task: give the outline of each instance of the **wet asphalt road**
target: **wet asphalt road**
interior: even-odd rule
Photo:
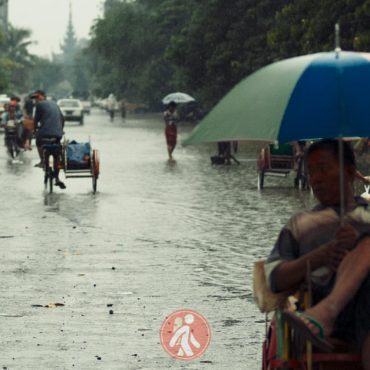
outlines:
[[[123,122],[119,117],[111,124],[105,113],[98,110],[87,116],[83,127],[67,122],[66,137],[84,142],[91,136],[92,146],[101,152],[101,172],[97,194],[91,194],[91,179],[66,179],[67,189],[48,194],[43,191],[42,170],[32,167],[37,161],[36,150],[26,153],[20,165],[8,162],[4,148],[0,152],[0,197],[2,206],[0,312],[0,368],[19,369],[259,369],[264,328],[264,317],[253,304],[251,275],[253,262],[268,253],[279,229],[291,213],[307,205],[310,196],[292,190],[290,181],[267,180],[273,185],[260,194],[256,189],[255,152],[248,147],[242,147],[239,156],[243,165],[217,168],[210,167],[209,157],[213,152],[213,146],[178,147],[175,152],[176,164],[167,163],[161,116],[130,116]],[[212,332],[211,344],[204,356],[189,363],[170,358],[161,347],[159,337],[160,326],[167,314],[182,308],[197,310],[208,319]],[[180,126],[180,137],[185,137],[192,127]],[[38,307],[61,302],[64,306]]]

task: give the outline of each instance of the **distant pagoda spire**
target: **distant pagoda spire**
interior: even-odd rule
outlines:
[[[70,0],[69,7],[69,20],[68,22],[66,34],[64,38],[64,42],[61,46],[61,48],[63,52],[64,62],[67,64],[73,64],[74,57],[76,50],[77,42],[77,38],[76,38],[73,24],[72,11],[72,4]]]

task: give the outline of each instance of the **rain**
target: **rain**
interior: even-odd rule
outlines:
[[[265,314],[261,313],[254,300],[253,283],[254,263],[268,256],[282,228],[294,213],[313,207],[316,201],[307,187],[298,186],[297,167],[292,154],[287,167],[266,174],[261,187],[261,152],[269,147],[261,140],[239,140],[231,134],[224,141],[208,140],[200,124],[218,113],[212,110],[236,84],[266,64],[296,55],[332,50],[333,26],[321,31],[321,44],[314,24],[300,39],[291,28],[289,35],[284,34],[292,11],[284,1],[269,0],[254,5],[244,1],[182,2],[171,0],[46,0],[34,0],[31,7],[18,0],[1,0],[0,5],[0,132],[4,145],[0,152],[0,183],[2,200],[0,318],[0,369],[17,369],[258,369],[262,368],[262,348],[266,333]],[[357,50],[370,48],[365,33],[350,36],[344,23],[342,47],[353,46]],[[179,339],[168,341],[180,325],[191,342],[190,349]],[[197,132],[203,135],[200,145],[184,145]],[[368,170],[367,161],[361,160],[359,167],[364,175]],[[204,318],[203,331],[191,324]],[[355,184],[358,195],[364,191],[363,184]],[[219,121],[233,118],[229,111]],[[171,315],[178,312],[182,315],[170,321]]]

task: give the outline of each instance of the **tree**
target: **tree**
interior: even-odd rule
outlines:
[[[328,0],[324,1],[316,0],[301,0],[299,1],[293,1],[287,5],[277,14],[276,21],[268,36],[268,43],[275,56],[275,59],[280,59],[297,55],[325,51],[329,51],[334,49],[334,24],[340,23],[340,40],[341,48],[345,50],[360,50],[364,51],[370,49],[370,31],[368,26],[370,21],[370,0]]]
[[[334,49],[334,24],[339,21],[341,25],[341,47],[348,50],[366,50],[370,48],[370,0],[209,0],[205,1],[197,0],[145,0],[127,1],[111,0],[108,4],[104,18],[99,20],[92,30],[92,39],[89,53],[96,60],[91,65],[94,91],[106,95],[112,92],[119,96],[148,103],[154,108],[159,108],[161,97],[172,91],[184,91],[194,96],[203,104],[212,106],[239,81],[259,68],[273,61],[297,55]]]
[[[93,36],[90,51],[99,61],[92,67],[96,82],[102,82],[94,86],[95,92],[98,90],[106,95],[111,92],[119,96],[125,96],[135,101],[143,101],[148,103],[153,107],[159,107],[161,98],[176,87],[174,83],[174,69],[170,62],[165,58],[165,51],[173,34],[180,31],[183,25],[187,21],[189,14],[189,5],[194,0],[190,0],[185,4],[171,0],[156,0],[152,2],[139,1],[129,3],[115,2],[110,5],[115,8],[106,12],[105,17],[97,22],[93,28]],[[107,70],[111,72],[109,77],[104,74]]]
[[[45,90],[48,92],[55,92],[57,85],[64,80],[63,66],[55,61],[54,62],[44,58],[40,58],[36,57],[34,65],[31,70],[32,76],[32,84],[33,88],[40,88]]]
[[[12,91],[25,91],[30,87],[31,79],[31,75],[30,70],[34,64],[35,58],[29,53],[28,48],[32,41],[29,40],[31,33],[29,30],[14,27],[10,25],[8,27],[7,33],[2,35],[0,39],[0,50],[2,62],[2,65],[5,69],[3,76],[6,78],[3,81],[3,88]]]
[[[287,2],[283,0],[235,0],[231,3],[220,0],[212,0],[210,1],[197,3],[190,19],[180,33],[171,39],[171,44],[167,51],[167,57],[177,67],[178,73],[182,77],[187,90],[193,89],[194,95],[199,97],[202,101],[211,105],[215,104],[227,91],[244,77],[272,60],[267,45],[266,34],[273,23],[275,15]]]

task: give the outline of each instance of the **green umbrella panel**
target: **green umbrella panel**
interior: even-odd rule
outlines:
[[[257,71],[237,84],[229,93],[225,95],[215,107],[199,124],[183,142],[184,145],[200,144],[208,142],[231,141],[237,140],[266,141],[273,142],[277,140],[280,124],[285,112],[286,107],[296,83],[306,68],[316,56],[312,54],[274,63],[267,66]],[[286,78],[281,78],[282,73]]]

